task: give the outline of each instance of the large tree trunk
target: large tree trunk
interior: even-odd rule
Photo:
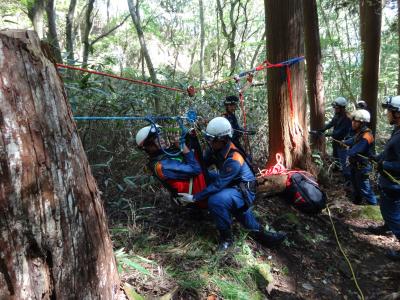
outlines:
[[[293,65],[290,69],[291,71],[291,84],[293,95],[293,111],[291,108],[290,97],[288,89],[287,81],[284,75],[286,69],[278,68],[274,68],[268,69],[267,81],[268,89],[269,144],[269,158],[267,166],[270,166],[276,163],[275,156],[276,153],[282,153],[284,157],[285,163],[287,168],[299,167],[305,169],[311,168],[311,160],[310,151],[307,139],[308,133],[306,118],[306,106],[304,86],[304,68],[303,63]],[[265,0],[266,15],[267,47],[267,57],[270,62],[278,62],[286,60],[290,58],[302,56],[304,52],[303,33],[303,18],[301,2],[297,0],[289,0],[271,1]]]
[[[147,66],[151,80],[154,84],[158,82],[155,70],[153,66],[151,58],[148,51],[143,31],[140,18],[139,9],[139,1],[141,0],[136,0],[136,2],[134,5],[133,0],[127,0],[130,14],[138,36],[143,56]],[[154,104],[156,113],[160,112],[160,102],[158,97],[155,97]]]
[[[66,17],[66,34],[65,32],[66,38],[66,42],[67,60],[69,64],[71,64],[75,61],[74,54],[74,36],[73,31],[74,17],[76,6],[77,0],[70,0],[70,3]]]
[[[313,131],[324,127],[324,116],[325,112],[324,107],[324,97],[323,70],[321,60],[321,52],[317,6],[316,0],[303,0],[304,27],[305,45],[305,49],[307,64],[307,75],[308,99],[310,107],[310,126]],[[324,155],[325,152],[325,140],[323,136],[313,135],[311,140],[313,149],[317,150]]]
[[[2,31],[0,35],[0,72],[2,76],[0,82],[0,293],[0,299],[116,299],[119,293],[119,281],[105,214],[102,205],[99,193],[78,134],[62,83],[53,64],[45,58],[40,48],[40,42],[34,31]]]
[[[57,33],[56,15],[55,8],[55,0],[47,0],[46,9],[48,24],[48,41],[52,48],[52,52],[55,58],[58,63],[62,63],[61,49],[60,46]]]
[[[363,49],[362,78],[361,79],[361,97],[368,105],[371,115],[371,120],[370,127],[374,134],[376,130],[377,112],[378,82],[379,72],[379,59],[380,51],[381,29],[382,7],[382,0],[359,0],[364,2],[364,7],[361,13],[365,13],[364,18],[365,29],[361,28],[361,32],[364,32],[364,37],[365,41],[362,45]]]

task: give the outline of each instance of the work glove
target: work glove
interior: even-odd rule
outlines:
[[[178,197],[179,197],[178,199],[182,202],[187,203],[185,204],[190,203],[191,203],[195,202],[193,198],[193,195],[186,193],[178,193]]]
[[[332,133],[327,133],[326,132],[325,137],[332,137]]]

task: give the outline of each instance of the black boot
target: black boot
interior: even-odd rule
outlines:
[[[230,230],[221,230],[220,233],[220,240],[218,248],[218,251],[225,251],[230,248],[233,244],[233,239],[232,234]]]
[[[389,228],[385,223],[384,225],[378,226],[369,226],[367,229],[367,231],[375,235],[380,235],[387,236],[391,235],[391,232]]]
[[[273,232],[269,231],[260,230],[258,231],[254,231],[250,232],[250,236],[254,238],[257,242],[264,246],[269,248],[273,248],[279,246],[286,238],[286,234],[284,233]]]

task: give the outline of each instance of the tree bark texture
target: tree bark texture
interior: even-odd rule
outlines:
[[[365,15],[364,18],[365,29],[361,29],[361,32],[365,31],[365,41],[363,44],[363,58],[362,67],[361,90],[361,97],[368,105],[369,110],[371,114],[371,120],[370,127],[374,134],[376,130],[377,110],[378,84],[379,72],[380,43],[381,39],[382,0],[359,0],[365,2],[364,5],[363,11]]]
[[[308,170],[311,168],[311,160],[310,149],[308,143],[308,131],[306,117],[306,107],[304,83],[304,63],[302,62],[290,66],[291,76],[291,87],[293,94],[293,111],[291,111],[291,107],[286,73],[284,68],[269,68],[267,74],[268,100],[269,141],[269,159],[266,167],[276,164],[275,153],[282,153],[284,157],[286,168],[292,168],[297,167]],[[304,55],[303,28],[303,18],[301,1],[295,0],[289,0],[271,1],[265,0],[267,41],[267,57],[270,62],[275,63]]]
[[[33,31],[2,31],[0,35],[0,293],[0,299],[117,299],[119,292],[119,280],[107,226],[107,222],[98,190],[81,143],[68,101],[60,78],[53,64],[43,55],[38,37]]]
[[[324,94],[323,71],[321,60],[321,51],[317,5],[316,0],[303,0],[304,27],[305,45],[305,50],[307,65],[307,91],[310,110],[310,127],[313,131],[324,127],[324,117],[325,113],[324,104]],[[325,154],[325,140],[323,136],[313,135],[311,137],[311,141],[313,149],[317,150],[321,153]]]
[[[158,83],[157,76],[150,56],[147,47],[140,19],[139,8],[139,0],[136,0],[135,4],[133,0],[127,0],[130,14],[138,36],[143,56],[147,66],[152,83]],[[156,113],[160,113],[160,105],[158,97],[154,100],[154,104]]]
[[[56,17],[55,4],[55,0],[47,0],[46,7],[47,18],[48,24],[48,41],[52,48],[52,52],[55,58],[58,63],[62,63],[62,59],[59,41],[58,38],[57,30]]]

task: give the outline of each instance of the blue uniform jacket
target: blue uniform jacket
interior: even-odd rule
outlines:
[[[324,131],[329,129],[333,127],[332,137],[337,140],[343,140],[350,132],[352,128],[351,125],[351,120],[347,115],[346,113],[342,114],[335,114],[331,121],[327,124],[325,126],[323,130]]]
[[[398,180],[400,180],[400,126],[396,126],[393,131],[391,137],[384,147],[384,150],[377,158],[382,161],[382,165],[384,170],[385,170]],[[385,174],[381,174],[379,179],[379,183],[380,187],[393,190],[400,192],[400,185],[395,183],[385,176]]]
[[[218,152],[216,161],[211,158],[206,156],[205,161],[210,165],[216,163],[219,173],[215,178],[215,180],[202,191],[194,196],[195,201],[204,199],[224,189],[224,188],[231,187],[241,181],[248,182],[255,181],[256,179],[251,169],[248,165],[244,158],[241,154],[236,151],[231,150],[236,148],[232,142],[230,142],[222,150]]]
[[[345,141],[345,144],[349,145],[350,147],[347,154],[352,162],[363,163],[370,166],[368,159],[372,154],[372,148],[374,140],[373,135],[367,127],[363,127],[359,133],[357,133],[351,138]],[[359,154],[368,158],[362,158],[357,154]]]
[[[169,156],[162,159],[156,163],[155,168],[157,173],[161,178],[166,179],[189,179],[201,173],[201,168],[198,162],[195,158],[193,150],[186,154],[182,154],[182,156],[174,157]]]

